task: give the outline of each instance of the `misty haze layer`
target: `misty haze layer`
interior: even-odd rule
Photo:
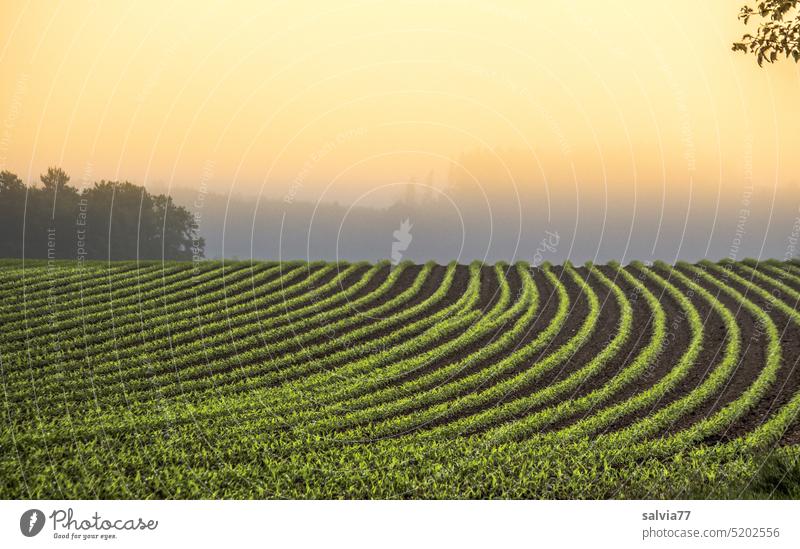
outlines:
[[[457,186],[441,192],[419,192],[386,208],[249,198],[197,193],[191,190],[172,190],[173,198],[194,213],[205,241],[208,258],[344,260],[349,261],[391,259],[394,244],[399,243],[401,260],[448,262],[455,259],[463,263],[473,260],[495,261],[563,262],[653,260],[743,259],[747,257],[789,259],[797,256],[797,241],[800,230],[800,193],[796,187],[745,187],[719,195],[675,196],[666,189],[662,195],[572,195],[568,192],[551,193],[549,201],[528,192],[511,201],[499,198],[508,193],[460,193]]]

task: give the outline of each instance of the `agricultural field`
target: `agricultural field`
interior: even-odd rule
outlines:
[[[67,262],[5,261],[0,264],[0,364],[2,383],[0,450],[0,498],[800,498],[800,264],[773,261],[588,265],[463,264],[255,262]]]

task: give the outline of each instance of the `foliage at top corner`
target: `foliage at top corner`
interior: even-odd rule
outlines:
[[[777,61],[782,55],[786,58],[790,57],[796,62],[800,61],[800,0],[765,0],[756,2],[754,7],[749,3],[741,7],[738,17],[744,25],[748,25],[751,19],[759,19],[758,26],[754,34],[747,33],[743,35],[741,41],[734,43],[732,47],[733,51],[739,51],[755,55],[758,65],[762,67],[764,62],[771,63]]]

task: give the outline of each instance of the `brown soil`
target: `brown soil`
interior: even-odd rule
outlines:
[[[789,401],[800,388],[800,329],[782,313],[753,292],[729,279],[728,284],[739,291],[748,299],[768,313],[776,326],[780,337],[781,353],[781,361],[776,380],[753,408],[722,433],[708,439],[707,442],[723,442],[737,438],[757,428]],[[756,378],[764,367],[766,355],[766,338],[752,321],[747,330],[742,329],[743,346],[753,345],[758,347],[759,353],[753,358],[746,358],[739,367],[749,372],[750,384]],[[797,441],[800,436],[800,426],[796,420],[782,439],[783,443]],[[766,288],[777,298],[786,302],[790,299],[777,290],[773,292],[771,288]],[[712,413],[727,403],[723,401],[709,411]],[[745,390],[748,384],[741,386],[738,395]],[[737,315],[737,322],[742,317]]]
[[[722,358],[726,341],[726,333],[723,320],[706,301],[695,295],[689,299],[698,312],[703,326],[703,345],[697,357],[684,378],[674,389],[647,407],[621,418],[610,425],[604,432],[614,431],[625,427],[650,415],[680,399],[704,382]],[[691,336],[689,321],[679,309],[678,303],[669,298],[671,306],[667,307],[666,298],[661,300],[667,314],[667,353],[661,353],[659,360],[662,365],[661,371],[665,374],[679,362],[688,347]],[[688,288],[675,278],[669,278],[668,272],[658,271],[658,273],[683,292],[687,292]],[[691,279],[701,283],[692,273],[684,273]],[[629,397],[636,393],[628,389],[627,396]],[[679,428],[680,419],[672,428]],[[640,385],[637,390],[645,390],[645,386]],[[675,341],[680,341],[681,345],[674,345]],[[714,294],[712,289],[700,284],[710,290]]]
[[[570,308],[564,324],[551,341],[541,349],[536,356],[510,371],[495,377],[477,388],[476,391],[483,390],[522,371],[548,354],[555,351],[577,331],[588,313],[588,300],[584,297],[579,288],[562,268],[554,268],[553,272],[564,285],[571,300]],[[532,341],[542,332],[555,316],[558,306],[558,297],[554,287],[550,287],[543,273],[537,271],[533,277],[540,292],[540,311],[531,326],[519,340],[504,355],[509,354]],[[424,424],[424,428],[434,427],[481,411],[499,404],[506,396],[489,402],[437,418]],[[478,365],[460,374],[457,379],[479,370],[488,365]],[[587,273],[583,270],[578,271],[585,278]],[[598,294],[599,298],[603,304],[604,295]],[[598,288],[592,287],[598,292]]]

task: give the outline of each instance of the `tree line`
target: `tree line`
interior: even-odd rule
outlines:
[[[151,194],[143,187],[126,182],[100,180],[90,187],[79,190],[69,184],[70,178],[61,168],[49,168],[38,185],[27,185],[16,175],[7,171],[0,172],[0,257],[42,259],[100,259],[104,260],[147,259],[189,260],[203,257],[205,244],[193,215],[184,207],[176,205],[169,196]]]

